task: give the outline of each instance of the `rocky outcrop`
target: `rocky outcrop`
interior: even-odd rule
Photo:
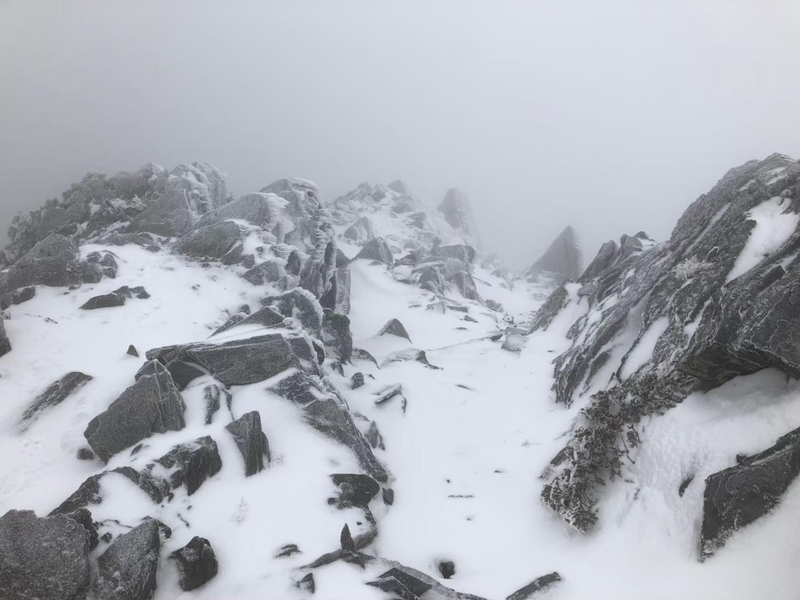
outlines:
[[[157,464],[168,470],[170,490],[185,485],[187,494],[191,496],[207,479],[213,476],[221,470],[222,464],[215,441],[209,436],[204,436],[192,442],[178,445],[165,455],[156,460]]]
[[[242,227],[232,220],[222,220],[193,230],[177,240],[173,249],[180,254],[197,259],[218,260],[224,264],[236,264],[242,260],[244,233]]]
[[[581,274],[582,255],[577,234],[573,228],[568,226],[561,232],[544,253],[533,265],[529,271],[529,275],[534,276],[540,273],[544,273],[555,277],[560,284],[566,281],[575,281]]]
[[[151,363],[152,374],[143,375],[103,412],[90,421],[84,435],[97,456],[106,462],[115,454],[154,434],[183,429],[185,404],[168,370],[158,363]]]
[[[89,547],[90,543],[89,534],[81,524],[63,514],[40,519],[31,511],[11,510],[0,518],[0,597],[18,600],[36,600],[44,598],[51,600],[78,600],[84,597],[88,589],[90,581]]]
[[[586,306],[586,313],[574,323],[567,336],[574,341],[571,348],[556,359],[556,401],[569,405],[577,394],[594,393],[573,428],[572,436],[562,460],[548,468],[542,499],[581,531],[595,523],[598,486],[619,474],[619,460],[631,445],[640,443],[638,425],[643,416],[663,413],[693,390],[713,388],[735,377],[775,367],[796,378],[800,372],[797,344],[800,334],[791,315],[800,283],[800,231],[796,228],[800,218],[800,164],[782,155],[773,155],[762,161],[751,161],[728,172],[713,189],[690,206],[678,222],[668,242],[653,245],[643,234],[623,239],[621,247],[606,244],[581,280],[587,289],[577,300]],[[777,218],[782,235],[767,235],[770,243],[764,246],[758,228],[770,232]],[[637,350],[645,355],[633,361]],[[553,319],[536,319],[543,325]],[[550,308],[562,302],[555,299]]]
[[[709,557],[721,548],[732,533],[764,516],[779,504],[781,497],[800,473],[800,428],[783,436],[770,448],[756,455],[737,457],[737,465],[711,475],[706,479],[700,545],[701,560]]]

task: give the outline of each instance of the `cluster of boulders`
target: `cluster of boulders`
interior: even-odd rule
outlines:
[[[620,474],[620,460],[641,442],[640,419],[669,409],[694,390],[712,389],[737,376],[775,367],[794,377],[800,376],[800,327],[796,318],[797,293],[800,288],[800,228],[790,229],[784,237],[770,230],[771,247],[754,255],[747,244],[758,224],[757,209],[769,202],[796,224],[800,210],[800,162],[778,154],[731,169],[712,190],[695,201],[680,218],[668,241],[657,245],[643,233],[605,244],[576,284],[559,287],[538,313],[533,328],[547,328],[557,313],[570,302],[582,302],[587,310],[570,328],[571,348],[555,360],[555,401],[569,405],[578,394],[592,397],[574,424],[570,441],[546,469],[543,501],[576,528],[585,532],[596,523],[599,487]],[[797,473],[795,457],[800,449],[796,432],[791,432],[770,449],[708,478],[701,540],[702,556],[709,556],[736,529],[767,513]],[[647,344],[647,357],[634,359],[641,345]],[[634,338],[634,343],[623,345],[621,340]]]

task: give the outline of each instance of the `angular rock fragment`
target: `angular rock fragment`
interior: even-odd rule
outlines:
[[[354,260],[361,259],[372,260],[377,261],[392,267],[394,266],[394,262],[393,253],[384,239],[380,237],[374,237],[368,241],[355,257]]]
[[[159,522],[153,519],[147,519],[143,523],[117,538],[98,559],[98,574],[93,590],[98,599],[109,600],[149,600],[155,591],[161,541]]]
[[[151,360],[156,359],[168,365],[176,361],[197,364],[205,369],[226,387],[251,384],[268,379],[290,368],[301,366],[289,340],[278,334],[269,334],[244,339],[218,343],[197,343],[153,349],[146,353],[147,358]]]
[[[180,254],[196,259],[203,259],[218,260],[227,265],[237,264],[242,260],[244,232],[238,224],[232,221],[221,221],[210,225],[197,227],[177,240],[173,249]]]
[[[40,412],[59,404],[69,396],[77,391],[94,378],[79,372],[71,372],[49,386],[43,393],[38,396],[24,412],[22,418],[23,425],[32,419]]]
[[[266,306],[270,306],[285,317],[296,319],[302,327],[313,337],[318,339],[322,339],[323,315],[323,310],[318,300],[307,290],[297,288],[278,296],[266,297],[262,302]]]
[[[278,553],[276,553],[275,558],[285,558],[293,555],[302,553],[299,549],[297,545],[293,544],[289,544],[281,547]]]
[[[268,260],[255,266],[242,275],[244,279],[254,285],[260,286],[269,283],[275,283],[280,281],[286,277],[286,270],[282,264],[274,260]]]
[[[5,320],[1,314],[0,316],[0,356],[4,355],[11,351],[12,347],[5,328]]]
[[[139,286],[132,288],[124,286],[108,294],[92,297],[79,308],[83,310],[92,310],[96,309],[123,306],[127,300],[135,296],[137,299],[146,299],[151,297],[144,287]]]
[[[331,478],[333,482],[340,490],[339,498],[333,499],[338,508],[347,508],[355,506],[359,507],[366,508],[371,500],[375,497],[380,490],[379,484],[369,476],[361,474],[332,474]]]
[[[129,480],[147,494],[156,503],[162,502],[169,494],[169,482],[158,477],[152,475],[146,470],[141,473],[131,467],[125,466],[88,477],[71,496],[49,514],[69,514],[90,505],[101,504],[103,499],[100,482],[105,477],[112,474],[118,474]]]
[[[471,274],[466,271],[459,271],[449,278],[454,284],[464,298],[476,301],[481,301],[481,296],[477,290],[475,282]]]
[[[343,238],[355,241],[365,241],[374,237],[373,225],[370,219],[366,216],[362,216],[343,232]]]
[[[154,373],[142,376],[103,412],[90,421],[84,435],[95,453],[106,463],[115,454],[156,433],[182,430],[185,424],[183,416],[185,404],[169,372],[161,364],[151,364]]]
[[[411,341],[408,333],[402,323],[396,319],[390,319],[378,333],[377,335],[380,336],[389,334],[404,338],[410,342]]]
[[[127,354],[134,357],[139,357],[139,353],[137,349],[133,345],[129,345],[129,347],[127,351]]]
[[[357,372],[351,377],[351,389],[357,389],[361,387],[365,384],[365,379],[363,373]]]
[[[545,252],[534,264],[529,271],[530,276],[542,272],[556,276],[560,279],[559,283],[566,281],[575,281],[581,274],[581,267],[582,255],[577,235],[574,229],[568,225],[551,244]]]
[[[295,585],[299,589],[313,595],[316,589],[313,573],[308,573],[299,580]]]
[[[333,348],[339,361],[343,363],[348,363],[351,357],[353,348],[352,335],[350,331],[350,320],[347,315],[336,313],[328,308],[324,309],[323,328],[323,333],[324,341]]]
[[[354,452],[361,465],[369,475],[379,482],[385,482],[388,478],[386,472],[374,455],[368,442],[355,425],[345,402],[321,384],[315,379],[300,370],[282,379],[276,386],[270,389],[304,408],[304,420],[315,429],[348,447]]]
[[[207,425],[211,424],[214,415],[221,405],[220,401],[224,396],[226,405],[229,411],[231,410],[232,396],[229,391],[216,384],[212,384],[204,387],[204,398],[206,406],[205,423]]]
[[[173,489],[185,484],[187,491],[187,495],[192,495],[202,484],[205,480],[213,476],[221,470],[222,464],[215,441],[209,436],[204,436],[192,442],[179,445],[174,448],[167,454],[156,460],[158,464],[169,470],[170,474],[170,487]]]
[[[286,326],[285,320],[286,318],[271,307],[267,306],[249,315],[242,313],[238,313],[232,316],[228,321],[215,331],[212,337],[218,334],[229,330],[235,327],[257,325],[268,328],[274,328]]]
[[[386,356],[381,365],[381,369],[392,363],[414,361],[422,364],[429,368],[437,370],[442,368],[434,365],[433,365],[428,361],[426,351],[415,348],[412,348],[395,352],[394,352]]]
[[[91,512],[84,508],[65,514],[65,515],[82,526],[86,531],[89,537],[89,551],[93,550],[98,544],[98,535],[97,526],[93,521]]]
[[[63,514],[46,518],[38,518],[33,511],[11,510],[0,518],[0,597],[17,600],[76,600],[84,597],[90,582],[89,549],[90,535],[81,524]]]
[[[244,459],[246,477],[259,473],[264,469],[264,456],[268,464],[271,459],[268,439],[262,430],[259,411],[251,411],[225,427],[230,432]]]
[[[30,300],[35,296],[36,292],[35,286],[28,287],[12,290],[0,298],[0,309],[7,310],[12,305],[18,305]]]
[[[402,384],[394,384],[376,394],[377,398],[374,401],[376,405],[380,405],[387,402],[393,398],[402,394]]]
[[[179,574],[179,584],[182,590],[189,591],[197,589],[215,577],[218,571],[218,563],[213,549],[207,539],[195,536],[182,548],[171,553],[169,558],[177,563]]]
[[[507,597],[507,600],[526,600],[538,593],[546,590],[563,579],[561,577],[558,572],[554,572],[540,577]]]

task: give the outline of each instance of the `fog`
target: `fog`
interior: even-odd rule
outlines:
[[[13,213],[36,208],[91,170],[110,174],[152,161],[168,167],[201,159],[223,169],[235,195],[255,190],[278,178],[297,176],[317,181],[326,199],[343,194],[365,180],[375,183],[404,179],[424,202],[436,204],[451,185],[463,188],[472,199],[485,249],[498,252],[517,268],[532,263],[566,224],[576,227],[590,256],[603,240],[642,230],[664,240],[685,207],[733,166],[777,151],[800,157],[800,4],[793,0],[756,2],[678,2],[593,0],[585,2],[380,2],[197,2],[58,2],[0,1],[0,227],[4,232]]]

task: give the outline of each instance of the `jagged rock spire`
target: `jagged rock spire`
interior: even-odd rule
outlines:
[[[477,227],[473,215],[470,201],[466,193],[457,188],[450,188],[441,203],[437,206],[437,210],[443,214],[446,221],[452,228],[459,231],[467,238],[471,238],[475,246],[479,245]]]

